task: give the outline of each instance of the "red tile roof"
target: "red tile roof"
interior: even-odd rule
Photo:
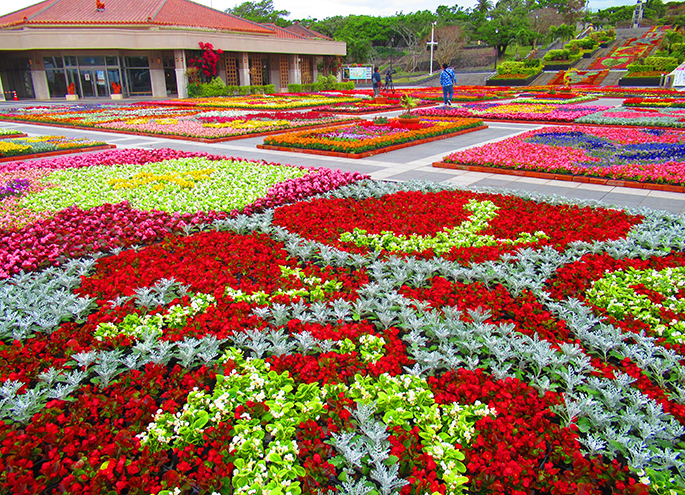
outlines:
[[[98,11],[96,7],[96,0],[47,0],[35,5],[4,16],[0,17],[0,27],[28,25],[116,25],[137,24],[193,27],[226,31],[235,31],[269,35],[273,35],[273,31],[264,26],[196,3],[189,0],[103,0],[105,9]]]
[[[264,23],[261,25],[265,26],[274,31],[275,35],[280,38],[299,39],[310,39],[299,35],[280,27],[275,24],[269,23]]]
[[[308,28],[301,25],[296,21],[293,25],[288,26],[283,28],[298,35],[308,39],[332,40],[332,38]]]

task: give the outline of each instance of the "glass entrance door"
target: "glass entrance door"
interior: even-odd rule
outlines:
[[[108,97],[110,94],[109,84],[107,78],[107,70],[104,68],[79,68],[80,80],[82,92],[82,97],[87,98]]]
[[[80,68],[80,78],[82,93],[83,98],[91,97],[95,97],[97,96],[95,84],[95,71],[88,69]]]
[[[106,76],[106,71],[103,67],[102,69],[96,69],[93,71],[95,76],[95,84],[97,92],[97,97],[108,97],[110,93],[108,84]]]

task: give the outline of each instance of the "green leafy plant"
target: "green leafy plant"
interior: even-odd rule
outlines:
[[[405,114],[400,116],[403,117],[412,118],[411,109],[416,107],[418,103],[417,99],[405,94],[401,97],[400,102],[401,106],[406,110]]]

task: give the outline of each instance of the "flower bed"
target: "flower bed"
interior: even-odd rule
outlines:
[[[676,128],[685,127],[685,110],[675,109],[647,108],[617,108],[600,111],[580,117],[574,122],[581,123],[607,125],[619,125],[638,126],[661,127],[671,127]]]
[[[38,136],[34,137],[25,137],[6,139],[0,141],[0,161],[7,161],[19,159],[26,156],[34,157],[44,155],[51,155],[69,153],[75,150],[82,151],[88,149],[93,149],[114,148],[115,146],[107,144],[101,141],[95,141],[85,138],[70,138],[63,136]]]
[[[646,57],[653,49],[659,45],[665,31],[664,26],[655,26],[639,38],[631,38],[624,42],[621,46],[614,49],[608,56],[595,60],[589,67],[590,70],[618,69],[624,69],[636,60],[642,57]]]
[[[139,133],[157,136],[190,138],[212,142],[248,136],[262,135],[291,129],[312,127],[350,120],[347,118],[319,112],[263,112],[257,113],[239,110],[225,111],[206,111],[205,109],[161,106],[154,104],[146,103],[128,106],[106,105],[89,105],[78,107],[34,107],[15,109],[5,113],[0,113],[0,119],[83,128],[93,128],[128,133]]]
[[[486,119],[503,120],[555,122],[572,122],[579,117],[612,108],[603,106],[553,104],[542,103],[534,104],[520,104],[515,102],[507,103],[497,103],[491,102],[487,103],[459,104],[449,108],[418,109],[415,113],[421,116],[428,117],[453,118],[474,117]]]
[[[169,227],[164,241],[142,248],[120,250],[98,260],[85,258],[0,282],[5,308],[0,345],[3,400],[0,404],[0,491],[11,493],[125,493],[136,495],[187,493],[278,493],[293,495],[338,492],[479,494],[576,493],[610,494],[683,493],[681,353],[677,325],[663,329],[674,316],[666,311],[642,319],[648,301],[678,305],[683,256],[669,251],[682,249],[681,218],[666,214],[625,212],[541,198],[456,191],[436,184],[413,185],[368,182],[350,185],[309,202],[282,206],[263,214],[211,222],[213,217],[197,218],[196,232],[179,236],[180,218],[157,213],[159,227]],[[107,212],[108,230],[137,227],[141,224],[116,208]],[[618,301],[639,309],[630,322],[613,312]],[[82,239],[82,255],[99,251],[92,231]]]
[[[628,107],[650,107],[661,108],[659,107],[667,108],[671,107],[676,108],[681,108],[685,107],[685,99],[679,98],[652,98],[639,97],[635,98],[628,98],[623,102],[623,106]]]
[[[682,96],[682,93],[676,90],[659,88],[636,88],[613,86],[603,86],[601,87],[584,87],[583,89],[584,93],[600,95],[608,97],[678,97]]]
[[[168,100],[154,103],[159,105],[195,107],[206,107],[253,110],[284,110],[308,108],[339,103],[352,102],[356,99],[352,96],[336,96],[306,93],[302,94],[295,93],[289,94],[282,93],[277,95],[256,95],[232,97],[219,97],[182,100]]]
[[[367,153],[383,152],[394,146],[409,144],[419,144],[427,139],[446,136],[460,132],[482,128],[482,122],[474,119],[437,120],[431,121],[420,121],[419,123],[405,124],[393,119],[383,124],[365,121],[351,126],[336,126],[313,131],[303,131],[264,138],[264,146],[269,146],[287,149],[316,150],[361,156]]]
[[[337,103],[330,105],[315,107],[317,111],[334,113],[355,114],[374,113],[384,111],[396,110],[401,108],[400,99],[389,97],[385,103],[378,103],[371,99],[365,99],[356,101],[349,103]]]
[[[443,161],[449,164],[469,165],[517,170],[532,170],[557,174],[635,181],[645,183],[685,185],[685,132],[671,130],[615,129],[583,126],[579,127],[552,127],[527,132],[506,140],[457,152],[445,157]]]
[[[246,214],[327,191],[362,178],[361,174],[325,169],[312,169],[172,150],[126,150],[105,152],[89,155],[7,165],[0,169],[0,184],[21,180],[29,181],[29,189],[20,197],[14,195],[0,201],[0,231],[3,239],[0,245],[0,279],[22,270],[31,270],[89,252],[97,252],[138,243],[158,241],[170,232],[177,233],[197,222],[223,218],[241,212]],[[116,227],[119,221],[126,223],[123,227]]]
[[[591,85],[598,86],[610,72],[607,70],[599,70],[591,71],[573,70],[572,71],[560,70],[554,78],[547,83],[551,86],[574,85]]]
[[[593,101],[597,99],[596,97],[588,95],[575,95],[572,97],[568,97],[557,95],[546,95],[541,97],[537,96],[534,98],[518,98],[511,103],[520,104],[541,104],[539,103],[558,105],[569,105],[581,103],[589,101]]]
[[[16,130],[12,129],[0,128],[0,139],[2,139],[10,137],[24,137],[27,135],[26,134]]]

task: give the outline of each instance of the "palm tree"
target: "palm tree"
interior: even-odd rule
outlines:
[[[664,40],[666,41],[669,53],[672,51],[672,45],[676,43],[682,43],[684,38],[683,35],[675,30],[669,30],[664,35]]]
[[[491,1],[489,0],[477,0],[477,4],[476,5],[475,10],[481,13],[485,13],[492,9],[493,5]]]

